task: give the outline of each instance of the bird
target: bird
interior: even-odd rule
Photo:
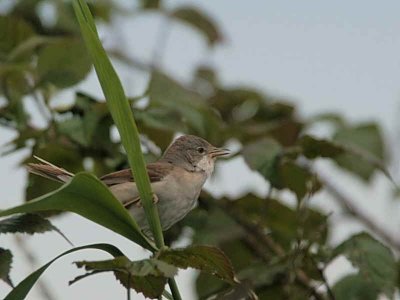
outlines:
[[[168,229],[187,215],[190,211],[196,207],[199,195],[206,181],[213,173],[216,159],[230,153],[229,149],[217,148],[204,139],[193,135],[183,135],[174,140],[167,148],[159,160],[146,166],[159,215],[163,231]],[[144,210],[142,206],[135,180],[130,169],[124,169],[100,177],[101,181],[109,188],[112,193],[130,213],[144,233],[151,234]],[[75,174],[37,157],[41,163],[29,163],[27,167],[29,172],[53,180],[63,183],[69,182]]]

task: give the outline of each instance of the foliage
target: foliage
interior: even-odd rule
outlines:
[[[60,186],[30,174],[26,188],[26,203],[0,212],[1,217],[22,213],[30,213],[0,220],[0,234],[8,232],[25,232],[32,233],[56,230],[45,217],[55,217],[62,212],[74,212],[115,232],[153,252],[150,258],[140,261],[132,261],[114,246],[101,244],[78,247],[65,252],[20,282],[5,299],[23,299],[43,272],[58,258],[70,252],[93,248],[109,252],[114,258],[104,261],[84,261],[75,263],[87,271],[75,281],[100,272],[112,272],[125,288],[131,288],[151,298],[170,297],[164,291],[167,281],[174,276],[178,268],[195,268],[202,271],[195,282],[198,298],[237,299],[243,297],[265,299],[375,299],[381,294],[391,297],[399,285],[399,263],[390,248],[367,233],[356,234],[333,249],[328,242],[329,231],[335,225],[328,222],[328,216],[311,205],[314,194],[327,189],[326,181],[313,168],[313,161],[320,159],[330,160],[338,168],[369,184],[375,172],[380,171],[390,178],[387,168],[388,159],[382,132],[376,123],[352,124],[336,114],[326,114],[311,118],[300,117],[296,107],[284,99],[278,99],[247,86],[223,86],[215,69],[199,64],[186,84],[178,81],[157,66],[144,66],[150,82],[143,96],[126,100],[118,78],[101,45],[88,10],[82,3],[74,2],[80,23],[76,21],[72,3],[67,1],[51,1],[57,16],[55,22],[46,22],[36,9],[42,1],[18,0],[7,14],[0,16],[0,94],[4,100],[0,107],[0,125],[14,131],[18,136],[3,147],[3,155],[27,148],[30,152],[23,165],[36,155],[78,174],[67,184]],[[163,236],[158,231],[157,216],[144,170],[144,161],[154,161],[169,144],[176,133],[200,135],[218,147],[236,141],[240,149],[229,160],[241,155],[249,167],[263,177],[271,192],[265,198],[251,193],[216,199],[203,191],[198,208],[164,234],[168,245],[177,240],[185,228],[191,228],[193,245],[182,249],[163,248]],[[179,6],[169,11],[161,1],[147,0],[132,8],[121,10],[117,1],[91,1],[89,7],[97,22],[109,28],[115,15],[145,15],[149,10],[181,25],[196,29],[210,48],[224,41],[222,31],[214,20],[196,7]],[[156,245],[142,234],[135,221],[102,183],[88,171],[98,176],[129,166],[139,175],[146,212],[153,222]],[[52,103],[58,93],[74,87],[85,79],[92,67],[92,60],[107,101],[77,91],[69,106],[57,106]],[[344,255],[358,270],[356,274],[346,275],[329,288],[324,275],[325,267],[339,255]],[[10,250],[0,249],[0,278],[9,283],[12,255]],[[333,130],[332,135],[323,139],[310,135],[309,126],[317,126],[321,122],[328,122]],[[115,123],[119,130],[122,142],[113,140],[110,133]],[[31,99],[41,115],[34,115],[25,98]],[[38,127],[31,121],[36,118],[44,119],[45,127]],[[298,201],[290,206],[285,197],[288,193]],[[115,59],[127,59],[112,52],[107,55]],[[85,170],[84,160],[92,161],[91,166]],[[129,64],[143,71],[143,64]],[[146,97],[145,106],[137,102]],[[326,289],[315,289],[324,284]]]

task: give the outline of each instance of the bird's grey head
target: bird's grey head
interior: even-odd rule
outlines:
[[[184,168],[189,171],[202,171],[209,175],[211,174],[214,168],[214,162],[217,157],[229,154],[229,150],[215,147],[205,140],[199,137],[192,135],[184,135],[175,140],[166,150],[162,160],[167,161],[176,165]]]

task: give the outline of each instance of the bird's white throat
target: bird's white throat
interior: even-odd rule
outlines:
[[[212,173],[214,169],[214,159],[207,156],[205,156],[197,163],[196,167],[196,171],[202,171],[206,173],[207,177],[209,177]]]

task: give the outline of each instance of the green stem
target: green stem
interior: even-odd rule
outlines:
[[[178,287],[174,278],[172,278],[168,280],[168,282],[172,295],[174,299],[175,300],[182,300]]]

